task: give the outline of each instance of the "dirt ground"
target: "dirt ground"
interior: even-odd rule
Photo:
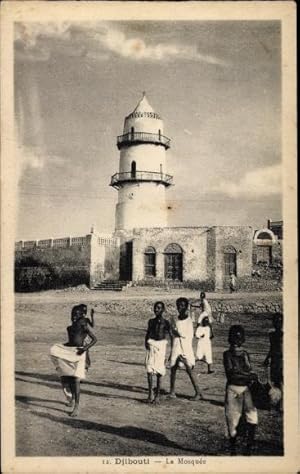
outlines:
[[[148,314],[120,315],[95,313],[98,343],[90,352],[92,363],[87,379],[82,383],[80,416],[75,419],[69,417],[59,382],[49,357],[49,349],[52,344],[66,341],[66,328],[70,320],[70,311],[73,304],[82,302],[94,305],[103,298],[112,297],[99,292],[54,292],[16,295],[16,454],[20,456],[166,456],[228,455],[223,405],[225,381],[221,355],[227,346],[227,335],[230,324],[239,322],[245,325],[247,340],[245,346],[251,354],[254,369],[262,375],[264,370],[261,366],[268,349],[268,331],[271,326],[269,315],[231,315],[224,324],[215,323],[213,346],[216,373],[207,376],[205,364],[197,362],[196,370],[205,401],[192,402],[193,389],[185,372],[179,371],[177,381],[177,399],[169,400],[166,395],[169,388],[169,369],[163,381],[163,396],[160,406],[146,405],[147,387],[144,363],[145,356],[144,343],[145,329],[151,313],[151,306]],[[260,411],[255,455],[281,455],[283,451],[282,440],[282,416],[275,412]],[[126,298],[130,306],[130,294],[120,293],[117,298]],[[148,292],[153,300],[153,290],[143,290],[142,296],[146,297]],[[154,295],[163,299],[165,294]]]

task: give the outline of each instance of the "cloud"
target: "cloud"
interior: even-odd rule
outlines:
[[[182,37],[179,42],[158,42],[154,40],[147,42],[140,36],[130,37],[111,23],[85,23],[73,24],[66,22],[60,23],[16,23],[15,32],[15,42],[16,54],[21,60],[42,61],[48,60],[52,53],[73,56],[83,56],[101,61],[106,60],[113,54],[134,61],[150,61],[154,62],[165,61],[172,61],[173,59],[198,61],[216,65],[225,65],[224,61],[213,56],[201,53],[196,44],[181,44]]]
[[[248,172],[242,177],[238,183],[227,180],[220,180],[216,186],[212,190],[213,192],[222,194],[234,198],[246,196],[253,197],[260,196],[260,197],[281,194],[282,178],[282,169],[281,164],[276,164],[271,166],[256,169]]]

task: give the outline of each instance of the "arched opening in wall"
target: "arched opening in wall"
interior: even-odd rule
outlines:
[[[225,277],[231,276],[232,272],[236,277],[237,273],[237,254],[236,249],[232,246],[228,246],[223,249],[224,256],[224,273]]]
[[[135,179],[136,177],[136,162],[134,161],[132,161],[131,166],[131,178]]]
[[[183,250],[179,245],[175,243],[171,243],[166,247],[164,252],[165,256],[165,278],[169,280],[182,281],[183,271]]]
[[[276,239],[274,233],[269,229],[266,228],[256,231],[254,238],[255,249],[256,257],[256,263],[264,263],[268,264],[272,263],[272,248],[274,243],[275,245]]]
[[[267,232],[263,231],[259,233],[258,232],[257,239],[264,240],[272,240],[272,236]]]
[[[156,249],[150,246],[145,249],[144,256],[144,267],[145,277],[147,278],[156,276]]]
[[[131,140],[134,140],[134,127],[131,127]]]
[[[158,131],[159,141],[161,141],[161,130],[159,129]]]

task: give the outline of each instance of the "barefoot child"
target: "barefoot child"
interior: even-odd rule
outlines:
[[[171,336],[170,323],[162,317],[165,310],[165,306],[163,302],[158,301],[154,305],[155,318],[150,319],[148,323],[148,327],[145,339],[145,346],[147,351],[146,358],[146,366],[148,382],[148,388],[149,392],[148,399],[148,403],[159,403],[161,377],[165,375],[166,370],[165,363],[167,340],[167,336]],[[157,382],[155,396],[154,394],[153,379],[156,374]]]
[[[68,337],[68,342],[65,344],[57,344],[51,347],[50,353],[52,361],[61,377],[62,384],[65,394],[69,392],[72,397],[69,402],[69,406],[74,405],[73,411],[69,415],[73,417],[77,416],[79,412],[80,388],[80,380],[85,378],[85,365],[86,351],[96,343],[97,341],[96,337],[89,327],[84,317],[83,317],[81,308],[77,306],[72,309],[72,325],[67,327]],[[89,336],[91,341],[88,345],[83,346],[86,336]]]
[[[198,318],[201,322],[197,326],[195,336],[198,340],[196,354],[196,360],[205,360],[208,366],[208,374],[214,373],[214,370],[212,370],[212,347],[211,340],[214,336],[211,324],[210,326],[208,317],[206,316],[201,320],[201,316]]]
[[[180,367],[184,367],[190,379],[196,394],[191,400],[199,400],[203,398],[201,393],[193,371],[195,364],[195,359],[192,345],[194,332],[193,327],[193,323],[190,317],[187,313],[188,307],[188,300],[182,297],[177,299],[176,304],[178,312],[178,317],[176,322],[172,328],[173,337],[170,360],[171,372],[171,379],[170,398],[176,398],[175,387],[177,369]]]
[[[231,455],[236,455],[236,447],[237,429],[241,417],[244,412],[247,424],[247,449],[246,454],[250,455],[254,441],[256,426],[258,421],[257,410],[254,405],[248,385],[253,381],[257,379],[257,375],[251,371],[250,359],[248,353],[244,350],[240,348],[245,341],[245,335],[243,326],[239,325],[234,325],[230,327],[228,341],[230,345],[229,350],[225,351],[223,355],[224,366],[227,380],[225,400],[225,415],[229,434],[230,448]]]

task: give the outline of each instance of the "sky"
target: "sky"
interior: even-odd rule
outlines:
[[[38,23],[15,23],[15,57],[14,80],[17,178],[18,182],[18,207],[17,240],[24,240],[88,234],[92,224],[101,233],[113,232],[117,191],[109,186],[111,176],[118,171],[119,159],[116,137],[122,134],[124,119],[136,106],[145,90],[149,102],[164,121],[164,134],[171,138],[171,148],[167,152],[168,173],[174,176],[174,186],[167,190],[169,226],[234,225],[251,225],[255,228],[265,226],[267,219],[281,219],[281,50],[280,22],[273,21],[138,21]]]

